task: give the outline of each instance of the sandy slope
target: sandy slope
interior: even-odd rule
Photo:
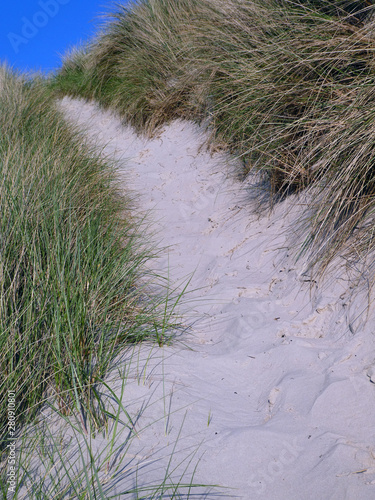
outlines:
[[[145,472],[143,480],[157,480],[185,417],[180,439],[176,449],[176,457],[187,455],[201,443],[198,454],[201,458],[195,480],[228,486],[234,490],[212,490],[209,498],[224,498],[295,500],[369,500],[375,498],[375,386],[370,380],[371,366],[375,359],[374,322],[364,325],[359,313],[365,307],[366,291],[352,300],[343,274],[329,277],[324,286],[311,283],[302,262],[295,263],[289,236],[301,208],[284,201],[270,217],[255,217],[250,184],[241,184],[234,176],[234,162],[224,154],[210,155],[199,147],[205,138],[196,126],[183,122],[174,122],[152,140],[141,139],[114,117],[90,105],[64,98],[63,105],[67,117],[83,126],[98,144],[105,144],[105,153],[116,155],[125,182],[138,194],[140,208],[151,211],[149,215],[161,245],[167,247],[157,264],[161,270],[182,287],[191,278],[182,308],[187,329],[183,345],[154,350],[154,357],[147,359],[148,347],[141,348],[138,361],[139,376],[126,387],[126,401],[134,401],[134,409],[147,399],[151,406],[139,426],[152,425],[139,434],[136,455]],[[126,481],[125,475],[118,485],[118,492]]]

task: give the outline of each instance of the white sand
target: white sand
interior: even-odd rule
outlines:
[[[132,401],[135,408],[147,400],[150,405],[138,428],[151,425],[139,435],[137,455],[149,481],[158,481],[185,417],[176,450],[176,458],[186,456],[199,447],[196,456],[201,458],[194,480],[234,488],[230,490],[212,490],[210,498],[228,498],[280,500],[369,500],[375,498],[375,385],[370,379],[375,356],[374,320],[365,325],[359,313],[366,307],[366,290],[352,299],[343,272],[339,278],[331,274],[323,285],[311,285],[300,261],[296,262],[290,249],[292,229],[303,208],[292,205],[290,200],[280,204],[271,216],[255,217],[250,184],[241,184],[234,176],[234,161],[224,154],[210,155],[199,147],[204,141],[203,132],[188,122],[174,122],[153,140],[141,139],[109,113],[99,111],[95,106],[64,98],[63,107],[68,117],[86,128],[89,136],[105,146],[104,153],[116,156],[124,182],[138,194],[140,208],[151,211],[149,215],[161,246],[168,246],[155,266],[181,287],[192,277],[181,308],[187,328],[182,345],[154,349],[155,356],[149,360],[142,381],[127,382],[124,404]],[[125,472],[117,487],[120,492],[127,480]],[[147,357],[149,347],[142,347],[140,357]],[[193,471],[194,459],[187,471]],[[140,372],[145,362],[139,361]]]

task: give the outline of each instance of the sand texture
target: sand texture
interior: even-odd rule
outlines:
[[[286,500],[369,500],[375,498],[375,421],[374,320],[364,322],[367,294],[365,287],[355,294],[349,289],[346,274],[338,268],[321,283],[315,283],[307,271],[303,259],[296,261],[293,240],[301,207],[290,199],[278,204],[271,215],[257,211],[261,187],[254,188],[254,179],[242,183],[236,177],[236,162],[224,153],[209,154],[203,146],[205,132],[194,124],[178,121],[166,126],[152,139],[141,138],[110,113],[101,111],[94,105],[64,98],[61,105],[68,119],[84,128],[89,138],[103,148],[103,153],[115,158],[126,190],[131,189],[140,211],[146,214],[151,238],[163,249],[153,265],[156,271],[169,277],[172,288],[188,286],[180,308],[186,330],[174,346],[154,347],[150,357],[150,346],[139,347],[137,373],[128,383],[125,394],[130,409],[141,408],[143,402],[148,401],[147,416],[139,418],[139,435],[134,456],[141,469],[138,482],[157,481],[180,432],[175,451],[176,460],[195,452],[200,459],[194,481],[233,488],[202,490],[200,498],[224,498]],[[196,460],[177,467],[176,473],[185,466],[192,472]],[[118,492],[127,480],[125,472],[118,480]],[[118,381],[109,375],[114,391]]]

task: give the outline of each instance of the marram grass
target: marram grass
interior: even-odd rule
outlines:
[[[2,498],[27,499],[189,498],[194,486],[191,475],[193,455],[182,460],[176,468],[173,447],[166,471],[157,484],[138,484],[138,471],[127,451],[133,438],[134,421],[139,415],[129,416],[124,390],[133,364],[128,358],[115,381],[122,383],[121,398],[108,385],[108,373],[114,373],[115,361],[133,346],[146,339],[160,346],[169,341],[180,293],[175,294],[161,277],[153,275],[145,263],[156,255],[142,233],[142,219],[134,213],[134,204],[117,185],[115,164],[86,143],[82,133],[66,123],[44,81],[18,76],[4,66],[0,68],[0,361],[0,494]],[[9,489],[9,445],[15,446],[14,485]],[[98,450],[95,438],[101,432],[105,437],[106,447]],[[15,414],[15,435],[8,423]],[[118,481],[127,479],[122,490],[118,490]],[[123,467],[132,473],[122,474]]]
[[[181,117],[209,123],[213,145],[224,146],[243,159],[244,174],[253,169],[262,172],[270,188],[270,204],[306,189],[313,190],[307,210],[309,231],[302,249],[309,254],[309,263],[322,270],[341,252],[364,260],[375,248],[371,229],[375,198],[372,145],[375,141],[373,91],[375,77],[374,6],[372,1],[286,0],[141,0],[128,7],[118,6],[93,42],[67,58],[50,84],[58,92],[93,99],[116,110],[140,131],[151,133],[164,122]]]
[[[22,80],[2,67],[0,78],[0,179],[0,368],[1,374],[0,393],[1,435],[6,434],[7,390],[16,392],[18,425],[29,422],[40,407],[46,394],[53,394],[61,411],[69,413],[73,406],[82,404],[89,410],[95,384],[105,374],[113,359],[124,345],[137,342],[156,334],[158,321],[165,323],[160,312],[155,312],[157,298],[147,298],[143,283],[148,279],[143,264],[152,256],[137,232],[130,202],[117,189],[114,166],[85,144],[82,135],[66,124],[42,82]]]

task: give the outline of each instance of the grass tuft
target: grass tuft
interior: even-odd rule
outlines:
[[[0,387],[0,422],[6,422],[7,391],[16,391],[18,425],[29,423],[40,408],[47,394],[54,394],[61,412],[68,414],[72,408],[90,410],[95,394],[95,384],[105,374],[114,358],[124,346],[154,336],[155,324],[166,330],[157,305],[162,299],[147,295],[145,284],[148,280],[145,262],[152,257],[152,250],[146,246],[135,226],[140,223],[133,214],[131,204],[120,192],[117,186],[115,167],[85,143],[82,135],[66,124],[42,81],[27,81],[2,67],[1,71],[0,114],[0,167],[1,171],[0,192],[0,368],[2,375]],[[1,436],[5,439],[7,429],[2,425]]]
[[[340,251],[363,259],[373,251],[372,216],[375,206],[375,188],[372,162],[374,141],[373,112],[373,88],[375,75],[374,8],[373,1],[287,0],[214,0],[142,0],[128,7],[118,6],[96,39],[84,52],[67,59],[50,84],[56,91],[98,100],[102,105],[111,107],[139,130],[150,134],[163,123],[178,117],[208,122],[212,133],[212,146],[221,145],[243,159],[244,174],[254,169],[262,173],[270,188],[270,204],[306,189],[312,190],[311,203],[307,208],[309,232],[302,250],[309,253],[310,262],[323,271]]]

